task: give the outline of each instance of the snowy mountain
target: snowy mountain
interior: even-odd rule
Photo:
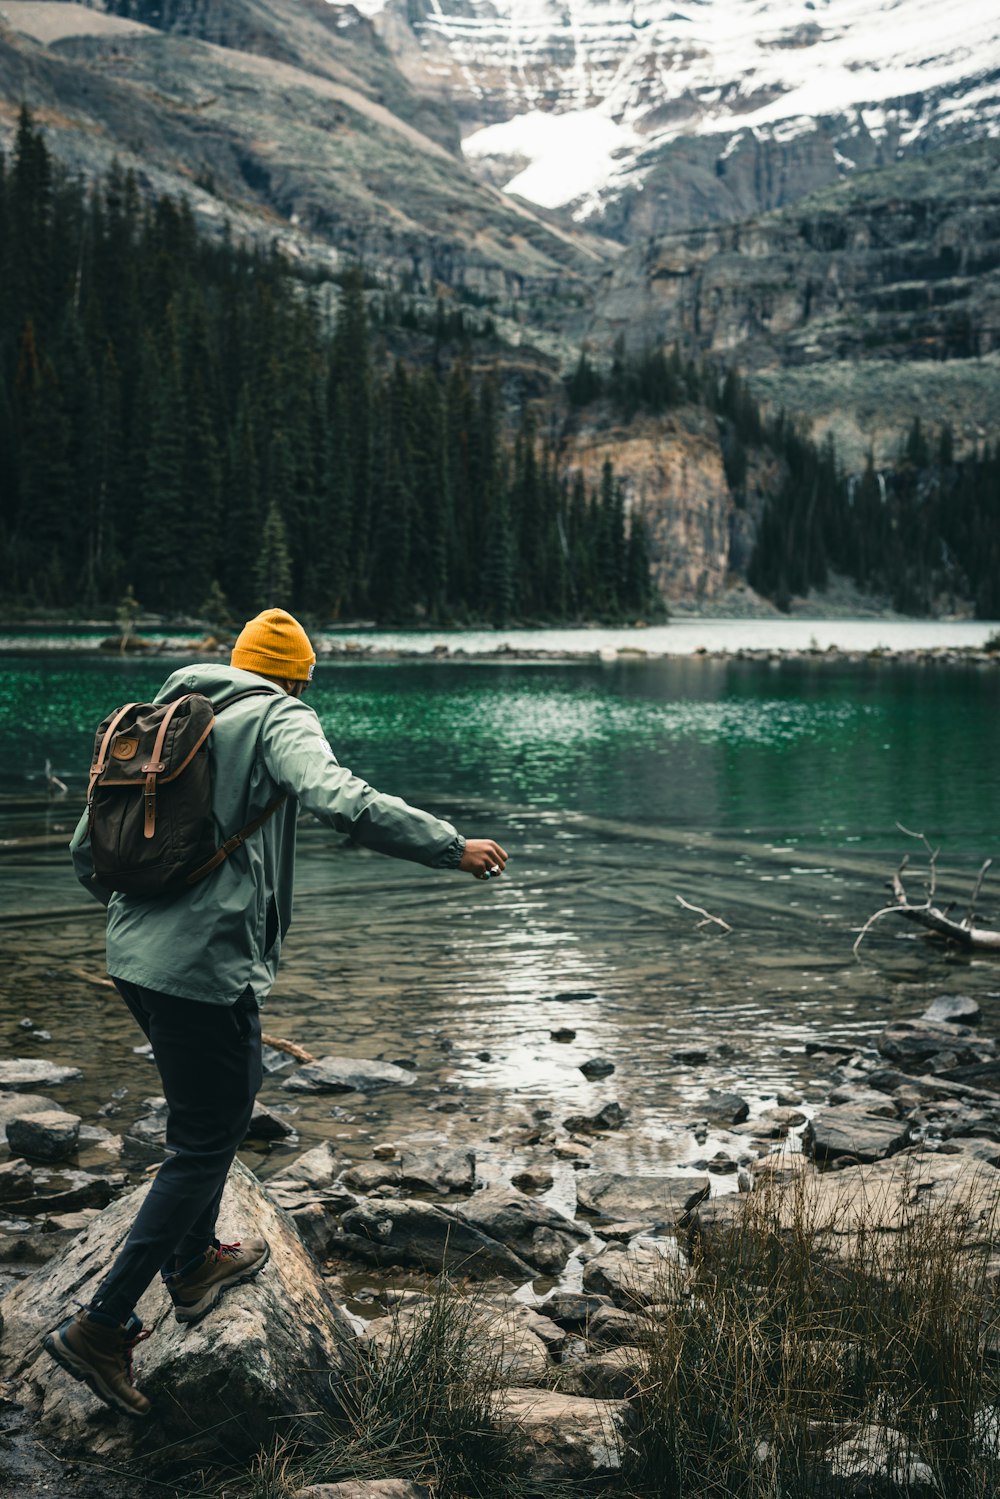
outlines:
[[[736,218],[775,207],[864,167],[879,166],[916,151],[1000,132],[1000,8],[994,0],[355,0],[354,8],[369,16],[415,88],[447,101],[462,121],[465,155],[492,182],[542,207],[569,208],[574,218],[627,239],[708,220]]]

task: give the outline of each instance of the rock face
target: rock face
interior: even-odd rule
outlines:
[[[352,1334],[348,1318],[330,1300],[308,1252],[250,1173],[237,1163],[230,1174],[220,1219],[222,1238],[237,1238],[250,1227],[268,1238],[272,1259],[253,1283],[229,1290],[217,1309],[196,1326],[178,1326],[158,1278],[139,1303],[138,1312],[152,1336],[136,1357],[137,1381],[157,1406],[146,1424],[122,1421],[54,1364],[39,1346],[43,1335],[72,1312],[76,1302],[87,1298],[116,1252],[146,1188],[142,1186],[95,1217],[58,1258],[24,1280],[0,1303],[3,1331],[0,1369],[30,1413],[47,1445],[67,1454],[85,1452],[101,1461],[138,1461],[151,1473],[176,1460],[170,1445],[182,1442],[185,1458],[243,1459],[254,1453],[276,1419],[310,1409],[328,1396],[330,1371],[338,1367],[338,1345]]]
[[[413,1085],[415,1074],[391,1063],[344,1057],[325,1057],[304,1066],[284,1082],[283,1089],[313,1093],[372,1092],[384,1087]]]

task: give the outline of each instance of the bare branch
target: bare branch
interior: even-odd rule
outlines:
[[[933,848],[923,833],[914,833],[897,822],[896,826],[906,835],[922,842],[928,857],[928,878],[925,884],[927,899],[918,905],[910,902],[901,878],[909,860],[905,856],[889,883],[896,901],[874,913],[860,930],[851,950],[856,957],[865,937],[875,924],[887,915],[896,914],[920,925],[936,936],[946,938],[964,948],[1000,952],[1000,932],[973,926],[972,920],[977,899],[992,861],[988,859],[982,867],[975,883],[967,914],[960,922],[950,915],[955,903],[951,902],[943,911],[933,903],[937,877],[936,864],[939,850]]]
[[[691,904],[680,895],[674,896],[679,904],[686,909],[701,915],[704,919],[695,925],[699,928],[714,923],[728,933],[734,929],[722,918],[711,914],[703,908]]]
[[[309,1063],[317,1060],[315,1056],[304,1048],[288,1040],[263,1033],[261,1037],[262,1043],[287,1054],[302,1062]]]
[[[986,875],[992,864],[993,859],[987,859],[980,870],[971,897],[969,906],[963,924],[967,926],[971,926],[976,904],[981,891]]]

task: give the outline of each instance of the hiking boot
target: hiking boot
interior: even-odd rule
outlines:
[[[150,1333],[142,1332],[142,1322],[133,1314],[125,1324],[118,1324],[110,1317],[84,1309],[45,1337],[42,1343],[47,1352],[76,1379],[85,1383],[106,1404],[129,1416],[143,1418],[149,1415],[152,1403],[133,1384],[132,1355],[135,1345],[149,1337]]]
[[[164,1281],[174,1306],[176,1320],[181,1323],[197,1323],[215,1306],[223,1292],[233,1286],[249,1281],[257,1275],[269,1258],[269,1245],[262,1237],[228,1244],[213,1243],[203,1253],[174,1273],[165,1276]]]

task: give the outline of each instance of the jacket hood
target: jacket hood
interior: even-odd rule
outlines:
[[[177,670],[170,675],[156,695],[156,702],[167,702],[191,692],[201,693],[215,705],[237,692],[255,688],[280,697],[285,695],[281,687],[256,673],[219,663],[196,663]]]

